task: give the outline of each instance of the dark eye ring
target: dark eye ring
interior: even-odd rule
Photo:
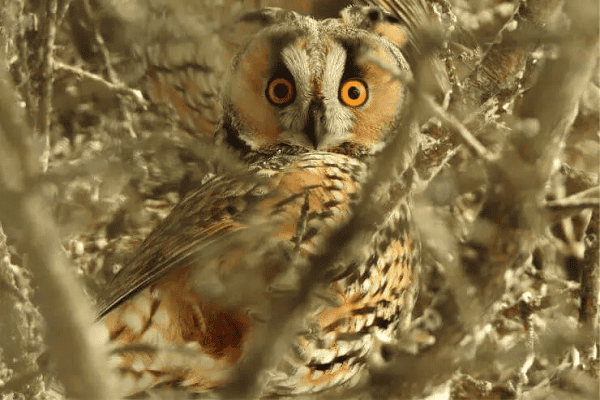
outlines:
[[[279,77],[271,80],[267,88],[266,92],[266,96],[269,101],[273,104],[278,106],[282,106],[288,104],[293,100],[295,93],[295,89],[293,83],[289,80],[285,78]]]
[[[339,97],[341,102],[346,105],[352,107],[357,107],[361,106],[365,104],[368,98],[368,89],[366,83],[359,79],[349,79],[344,81],[340,87]]]

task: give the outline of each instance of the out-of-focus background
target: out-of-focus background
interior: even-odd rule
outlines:
[[[598,207],[600,70],[598,63],[598,5],[592,1],[570,2],[558,0],[427,0],[437,29],[428,30],[420,44],[423,54],[437,59],[444,84],[430,92],[432,77],[421,73],[416,89],[428,102],[422,113],[422,146],[414,165],[419,177],[414,210],[423,245],[422,283],[410,329],[388,348],[385,362],[372,366],[369,381],[352,393],[323,395],[328,398],[387,399],[598,399]],[[94,314],[93,301],[138,245],[185,194],[218,168],[211,136],[219,111],[219,85],[232,55],[250,32],[235,22],[243,12],[266,6],[287,8],[319,18],[335,17],[350,1],[216,0],[0,0],[1,12],[0,181],[0,399],[61,399],[101,392],[103,364],[77,338],[85,337],[88,327],[76,324],[81,310]]]

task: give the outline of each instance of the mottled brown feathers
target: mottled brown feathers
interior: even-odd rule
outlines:
[[[408,88],[391,71],[411,72],[399,46],[407,40],[403,28],[394,25],[393,19],[351,8],[339,19],[321,21],[276,9],[262,10],[244,16],[242,22],[260,26],[235,57],[223,88],[223,112],[214,134],[222,143],[239,152],[249,171],[248,176],[218,176],[208,179],[200,188],[186,196],[142,244],[133,258],[111,282],[99,302],[101,320],[110,341],[118,347],[111,358],[120,373],[121,394],[131,395],[161,385],[180,385],[199,392],[227,384],[256,341],[260,341],[276,301],[285,301],[285,292],[294,293],[313,259],[341,243],[331,243],[330,237],[351,220],[356,207],[365,196],[377,203],[388,201],[373,193],[364,193],[363,186],[370,178],[372,163],[402,126],[410,99]],[[381,223],[371,227],[372,237],[362,238],[331,265],[318,265],[327,280],[316,286],[320,295],[310,295],[293,339],[273,365],[262,395],[277,396],[315,392],[350,381],[362,370],[382,334],[392,340],[399,325],[412,309],[417,279],[418,243],[410,224],[410,198],[404,197],[388,208]],[[401,151],[412,155],[418,136],[407,135]],[[168,85],[155,90],[170,92]]]

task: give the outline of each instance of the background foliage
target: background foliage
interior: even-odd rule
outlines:
[[[422,147],[414,164],[415,213],[424,249],[420,295],[409,330],[383,349],[384,359],[374,362],[362,385],[350,393],[325,393],[325,398],[510,399],[598,399],[598,199],[600,71],[598,64],[598,5],[594,1],[528,0],[430,0],[437,26],[420,33],[420,57],[434,56],[443,73],[440,85],[425,62],[417,62],[415,86],[422,124]],[[244,33],[231,24],[242,11],[272,5],[324,17],[334,16],[348,1],[141,0],[2,0],[0,124],[0,398],[6,399],[110,398],[102,349],[88,327],[94,316],[93,300],[150,231],[186,193],[219,167],[209,135],[218,109],[218,85],[228,61]],[[172,92],[167,89],[179,83],[184,90]]]

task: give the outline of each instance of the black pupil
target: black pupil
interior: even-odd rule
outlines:
[[[280,99],[281,99],[285,98],[288,94],[288,86],[282,83],[277,83],[273,91],[276,97]]]
[[[358,87],[354,86],[353,86],[348,89],[348,96],[353,100],[355,100],[359,98],[361,93],[360,89]]]

